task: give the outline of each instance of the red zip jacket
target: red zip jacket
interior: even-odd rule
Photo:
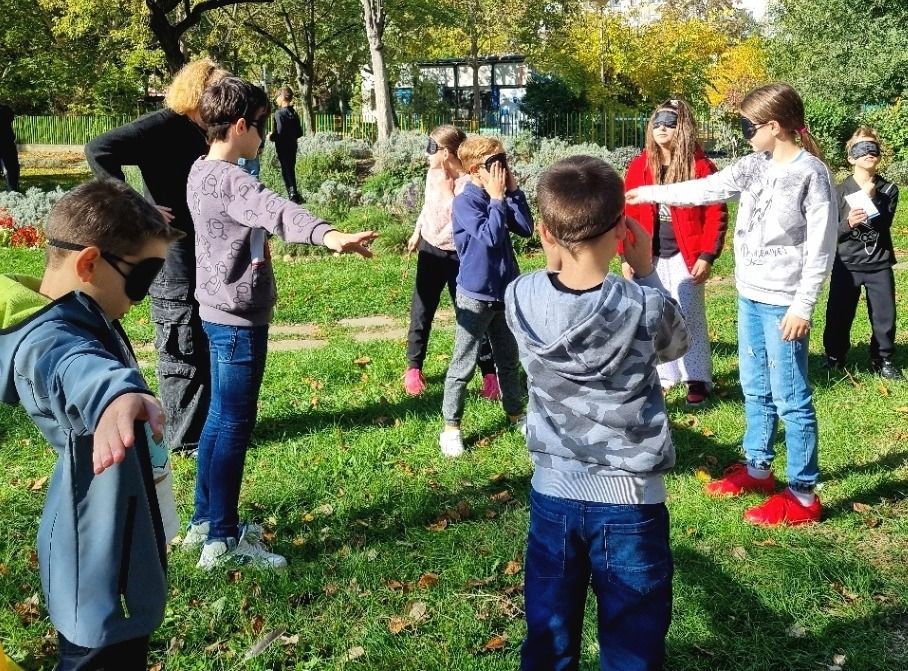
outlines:
[[[723,203],[714,205],[687,207],[670,207],[674,231],[682,256],[690,271],[698,259],[703,259],[712,263],[721,254],[727,229],[727,208]],[[625,191],[641,186],[653,185],[655,182],[647,163],[647,154],[645,150],[630,162],[625,177]],[[654,204],[626,205],[624,214],[637,220],[648,233],[652,236],[658,215],[658,205]],[[699,150],[695,155],[695,179],[703,178],[717,171],[715,165]],[[619,253],[623,253],[623,245],[619,245]]]

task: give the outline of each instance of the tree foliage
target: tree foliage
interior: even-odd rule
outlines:
[[[885,0],[779,0],[771,6],[772,25],[769,64],[772,75],[790,82],[806,97],[830,99],[849,105],[890,102],[908,91],[908,3]]]

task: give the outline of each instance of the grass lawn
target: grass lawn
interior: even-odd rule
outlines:
[[[269,354],[254,448],[249,451],[241,513],[266,524],[275,550],[289,557],[290,570],[280,577],[247,571],[203,573],[194,570],[196,555],[171,555],[171,595],[164,624],[153,636],[153,659],[172,671],[195,669],[340,669],[501,671],[517,667],[523,627],[520,570],[527,529],[530,463],[519,433],[506,427],[501,409],[472,395],[467,404],[465,430],[471,450],[457,462],[442,459],[436,446],[444,371],[452,343],[451,328],[439,328],[433,335],[426,367],[430,390],[420,399],[407,398],[400,387],[406,344],[398,339],[360,343],[334,324],[339,318],[380,314],[406,318],[415,265],[404,257],[386,256],[372,260],[309,257],[277,268],[282,295],[277,312],[278,323],[319,322],[332,341],[322,350]],[[866,369],[869,329],[865,313],[855,323],[852,374],[830,377],[820,368],[823,299],[812,336],[811,372],[821,435],[822,499],[827,511],[824,523],[800,530],[752,528],[739,521],[742,511],[758,500],[714,501],[701,495],[702,480],[738,458],[744,415],[737,377],[735,297],[729,252],[718,263],[707,296],[718,396],[706,409],[690,413],[679,390],[668,397],[679,461],[668,481],[676,571],[673,625],[668,638],[670,671],[752,671],[793,670],[904,671],[908,666],[908,384],[883,383]],[[20,409],[0,406],[0,502],[3,518],[0,554],[0,641],[26,669],[52,669],[56,644],[44,609],[27,601],[41,592],[33,545],[54,456]],[[178,505],[185,520],[191,514],[194,462],[176,457]],[[41,251],[1,250],[3,272],[41,272]],[[598,669],[594,604],[588,603],[582,669]],[[152,337],[146,305],[128,316],[126,327],[138,342]],[[276,628],[286,633],[248,663],[241,660],[250,646]],[[908,367],[908,308],[900,312],[898,364]],[[908,259],[908,209],[901,210],[897,245]],[[908,272],[896,272],[900,297],[908,296]],[[785,480],[783,442],[775,474]],[[542,264],[538,256],[522,260],[525,270]],[[153,362],[146,358],[148,380],[154,380]]]

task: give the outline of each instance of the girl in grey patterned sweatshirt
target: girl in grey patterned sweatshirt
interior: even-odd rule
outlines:
[[[745,400],[746,429],[743,441],[746,463],[732,466],[721,480],[706,485],[708,495],[736,496],[748,491],[772,494],[776,488],[771,469],[778,417],[785,422],[789,488],[745,512],[745,520],[760,525],[797,524],[819,521],[822,507],[813,490],[818,479],[816,415],[807,376],[810,320],[824,281],[828,277],[835,254],[837,227],[837,201],[829,173],[814,138],[805,127],[803,102],[788,84],[776,83],[752,90],[741,103],[741,130],[756,151],[725,169],[702,179],[668,185],[643,187],[627,192],[628,203],[657,202],[678,205],[699,205],[740,197],[734,240],[736,286],[739,294],[739,368]]]

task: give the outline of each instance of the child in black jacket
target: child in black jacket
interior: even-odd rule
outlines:
[[[890,232],[898,200],[898,187],[876,173],[881,154],[879,137],[872,128],[860,126],[846,144],[848,160],[855,170],[838,188],[840,218],[837,254],[833,266],[823,339],[827,365],[831,370],[843,367],[850,344],[850,333],[860,296],[861,286],[865,287],[872,332],[870,347],[871,368],[886,379],[901,380],[905,378],[893,361],[895,334],[895,287],[892,267],[896,261]],[[878,213],[867,212],[862,208],[852,208],[845,197],[863,190],[868,195]]]

